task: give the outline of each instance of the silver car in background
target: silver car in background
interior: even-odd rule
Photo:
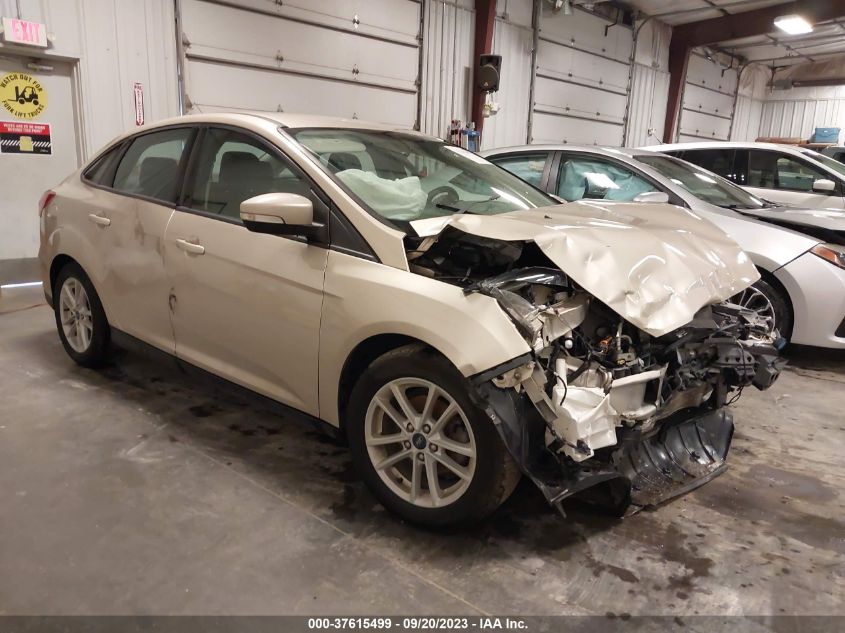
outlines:
[[[565,145],[534,145],[491,150],[481,153],[488,159],[541,189],[567,201],[586,199],[655,202],[662,200],[693,211],[715,223],[732,237],[749,255],[763,278],[735,299],[738,303],[762,311],[771,319],[771,324],[794,343],[831,348],[845,348],[845,213],[815,209],[798,209],[776,205],[755,196],[718,175],[676,158],[647,150]]]
[[[758,142],[703,141],[652,146],[644,148],[680,158],[726,178],[753,194],[775,202],[809,208],[837,210],[841,213],[845,207],[845,165],[835,159],[807,147]]]

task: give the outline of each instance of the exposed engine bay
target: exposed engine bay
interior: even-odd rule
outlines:
[[[659,503],[699,485],[723,471],[734,425],[726,408],[750,385],[762,390],[771,387],[784,363],[777,354],[784,342],[757,313],[728,302],[702,306],[688,324],[656,337],[635,326],[587,291],[554,264],[534,242],[492,240],[448,227],[437,236],[405,237],[410,271],[460,286],[465,294],[479,293],[494,298],[528,343],[530,353],[473,378],[480,405],[489,412],[514,458],[558,509],[563,498],[592,487],[595,499],[623,513]]]

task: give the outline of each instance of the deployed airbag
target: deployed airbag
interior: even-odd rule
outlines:
[[[415,176],[394,180],[382,178],[376,174],[359,169],[347,169],[335,175],[357,195],[366,200],[368,205],[381,216],[394,220],[412,220],[419,217],[427,202],[427,195],[422,189],[419,178]]]

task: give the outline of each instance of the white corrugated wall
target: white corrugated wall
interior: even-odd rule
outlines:
[[[133,84],[140,81],[144,88],[146,120],[150,122],[178,114],[178,94],[176,74],[175,31],[173,2],[161,0],[140,0],[117,2],[110,0],[30,0],[20,3],[22,19],[44,23],[56,39],[47,51],[33,51],[32,56],[48,60],[53,57],[75,60],[77,81],[83,119],[80,123],[83,144],[81,155],[88,156],[109,140],[135,125]],[[13,0],[0,0],[0,14],[7,17],[17,17],[17,3]]]
[[[457,119],[466,122],[470,116],[471,105],[474,32],[474,13],[472,0],[428,0],[425,5],[423,44],[422,100],[421,131],[443,138],[447,136],[450,120]]]
[[[765,136],[798,137],[809,140],[816,127],[834,127],[845,128],[845,86],[796,88],[788,90],[773,90],[762,105],[762,115],[759,134]]]
[[[503,56],[500,88],[498,92],[488,95],[487,102],[499,103],[500,109],[497,114],[485,119],[481,145],[485,149],[525,144],[527,140],[527,127],[529,107],[529,96],[531,80],[531,62],[533,41],[532,22],[532,0],[498,0],[493,41],[493,53]]]

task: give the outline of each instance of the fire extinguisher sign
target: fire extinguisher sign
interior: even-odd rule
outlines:
[[[143,126],[145,121],[143,85],[139,82],[135,82],[133,86],[135,117],[135,122],[136,126]]]

